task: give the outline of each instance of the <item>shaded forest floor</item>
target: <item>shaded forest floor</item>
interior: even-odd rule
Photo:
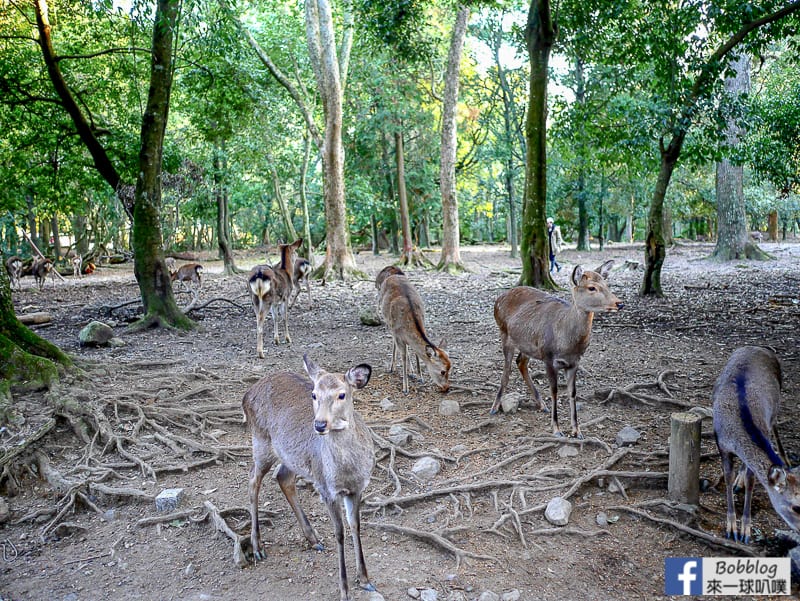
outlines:
[[[710,422],[704,422],[702,475],[710,484],[694,514],[665,505],[670,413],[694,406],[709,407],[713,382],[733,349],[745,344],[771,344],[784,362],[784,404],[778,427],[790,458],[800,458],[799,289],[800,244],[763,244],[776,261],[717,264],[705,260],[713,245],[693,244],[671,248],[663,273],[664,299],[640,299],[641,270],[613,271],[610,288],[626,303],[622,312],[596,316],[592,340],[578,377],[579,418],[586,441],[558,440],[549,436],[549,417],[525,403],[516,414],[488,416],[502,369],[499,335],[491,313],[496,296],[519,280],[519,262],[508,257],[508,248],[480,246],[461,249],[469,272],[455,276],[418,270],[408,274],[426,303],[429,335],[448,341],[454,387],[446,396],[413,379],[409,395],[401,393],[399,375],[387,373],[392,346],[384,328],[361,325],[359,312],[376,306],[375,281],[313,283],[313,307],[302,293],[289,318],[293,345],[268,346],[264,361],[255,355],[255,321],[245,293],[245,276],[222,277],[220,262],[207,261],[200,303],[219,298],[193,314],[203,330],[187,334],[153,331],[127,336],[121,330],[137,311],[138,290],[130,266],[106,267],[86,279],[51,282],[40,293],[28,277],[14,296],[17,312],[50,311],[54,321],[37,331],[75,356],[82,372],[68,375],[52,394],[17,392],[15,409],[25,418],[0,432],[0,452],[7,453],[49,422],[55,407],[66,401],[87,411],[85,423],[101,429],[86,428],[83,441],[63,419],[34,445],[28,468],[15,469],[16,494],[4,497],[11,514],[0,527],[0,600],[110,600],[330,600],[338,598],[335,544],[325,508],[309,485],[301,488],[301,501],[327,549],[311,551],[275,482],[266,479],[261,493],[267,561],[241,568],[235,565],[232,540],[215,531],[210,516],[217,511],[238,534],[247,533],[249,439],[239,406],[248,386],[273,370],[301,371],[304,351],[324,368],[341,371],[362,361],[373,365],[373,379],[356,397],[356,406],[376,433],[378,462],[362,510],[364,550],[372,581],[387,600],[409,599],[409,588],[437,590],[439,600],[474,600],[484,591],[519,592],[519,599],[663,599],[664,557],[778,553],[774,531],[784,527],[759,487],[753,502],[756,542],[746,550],[723,540],[725,500]],[[642,247],[615,245],[600,253],[563,252],[557,280],[564,287],[575,264],[595,267],[606,259],[642,261]],[[78,331],[94,318],[111,324],[125,345],[94,349],[78,346]],[[568,527],[554,527],[544,519],[543,507],[555,496],[567,496],[574,506]],[[161,523],[152,498],[166,488],[183,488],[179,513]],[[418,456],[438,457],[443,469],[430,481],[418,481],[410,470]],[[356,261],[372,278],[393,258],[362,253]],[[642,433],[635,446],[617,448],[615,435],[627,425]],[[453,417],[438,414],[442,398],[459,401],[461,412]],[[406,428],[409,441],[404,447],[388,441],[391,426]],[[514,372],[509,389],[525,396],[523,380]],[[544,393],[545,381],[540,364],[533,364],[534,379]],[[240,267],[250,267],[262,258],[238,256]],[[347,539],[347,558],[353,576],[352,545]],[[354,599],[367,600],[370,594],[356,589]]]

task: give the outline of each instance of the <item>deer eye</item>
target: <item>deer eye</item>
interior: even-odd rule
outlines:
[[[793,505],[791,508],[792,512],[796,514],[800,515],[800,506],[796,505]]]
[[[592,286],[589,286],[588,289],[589,291],[594,292],[596,291],[596,287]]]
[[[344,400],[346,396],[347,395],[343,392],[339,394],[338,399],[340,400]]]

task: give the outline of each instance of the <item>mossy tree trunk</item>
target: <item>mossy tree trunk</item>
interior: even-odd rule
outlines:
[[[525,130],[526,136],[527,158],[522,223],[521,251],[522,267],[521,284],[550,289],[557,288],[549,273],[548,240],[546,230],[546,195],[547,189],[546,166],[546,133],[548,69],[550,52],[555,38],[555,25],[551,18],[549,0],[532,0],[529,11],[525,35],[530,59],[529,105]]]
[[[177,0],[158,0],[155,16],[153,32],[150,87],[147,104],[142,123],[138,176],[135,191],[133,235],[133,246],[135,254],[134,272],[142,295],[145,316],[130,327],[135,330],[157,325],[191,330],[196,325],[181,312],[175,301],[169,272],[166,268],[161,250],[163,241],[159,216],[161,204],[161,176],[163,145],[168,114],[172,77],[172,53],[173,35],[179,4]]]
[[[71,366],[71,361],[68,355],[20,323],[15,314],[8,274],[4,268],[0,268],[0,398],[7,389],[9,384],[22,384],[36,388],[49,386],[58,376],[58,366]]]

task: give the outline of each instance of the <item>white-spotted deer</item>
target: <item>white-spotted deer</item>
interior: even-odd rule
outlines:
[[[32,272],[39,289],[39,291],[43,289],[48,275],[52,278],[53,262],[49,259],[43,258],[34,259],[32,266]],[[55,281],[53,277],[53,285],[55,288]]]
[[[312,269],[310,262],[306,258],[299,257],[294,260],[293,279],[293,291],[294,297],[289,306],[293,307],[301,292],[302,286],[304,284],[308,295],[309,305],[309,309],[313,306],[311,290],[310,277]]]
[[[432,380],[442,393],[449,389],[449,375],[451,364],[443,339],[438,346],[430,340],[426,332],[424,303],[416,290],[400,269],[392,267],[383,269],[376,280],[376,286],[379,279],[379,310],[393,339],[392,361],[390,371],[394,370],[396,355],[400,351],[402,363],[402,388],[404,393],[408,393],[409,349],[424,363]]]
[[[726,488],[727,507],[726,536],[749,544],[751,535],[751,503],[755,478],[763,485],[776,512],[795,530],[800,529],[800,474],[795,470],[790,470],[776,427],[781,395],[782,375],[780,362],[775,353],[765,347],[745,346],[734,351],[717,380],[712,393],[714,431],[720,455]],[[745,495],[740,528],[737,530],[734,500],[734,455],[743,463]]]
[[[306,538],[313,547],[323,549],[316,533],[298,502],[295,481],[297,475],[313,483],[328,508],[338,551],[340,600],[350,600],[344,548],[344,527],[340,506],[343,502],[354,545],[359,584],[364,590],[375,591],[368,577],[360,535],[360,503],[362,494],[369,482],[375,461],[371,432],[353,406],[353,391],[365,387],[371,377],[371,366],[364,364],[353,367],[344,374],[327,373],[305,355],[304,365],[311,381],[297,373],[277,373],[260,380],[249,389],[243,398],[243,409],[251,430],[254,462],[249,481],[249,494],[251,521],[251,541],[255,560],[265,559],[266,554],[261,543],[258,516],[258,497],[263,478],[277,460],[281,464],[276,478]]]
[[[533,358],[543,361],[550,386],[551,398],[551,427],[554,435],[563,436],[558,424],[557,407],[557,378],[559,369],[565,369],[571,416],[571,436],[583,438],[578,423],[576,409],[576,379],[579,363],[589,344],[594,313],[616,311],[622,308],[622,302],[609,289],[606,279],[614,261],[609,259],[594,271],[576,266],[572,274],[572,303],[534,288],[522,286],[510,289],[499,296],[494,305],[494,315],[500,331],[504,362],[500,386],[490,413],[496,414],[509,379],[514,352],[518,350],[517,365],[524,380],[544,412],[548,409],[535,386],[528,371],[529,360]]]
[[[21,279],[23,267],[23,260],[17,255],[9,257],[5,262],[5,266],[10,280],[10,286],[13,290],[14,287],[21,291]]]
[[[203,266],[198,263],[188,263],[183,265],[176,271],[170,274],[171,281],[180,281],[183,287],[191,292],[193,296],[192,306],[199,300],[199,295],[202,285],[202,279],[201,275],[203,271]]]

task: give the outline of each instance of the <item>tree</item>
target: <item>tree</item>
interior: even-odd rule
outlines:
[[[554,290],[555,284],[550,275],[546,228],[546,206],[547,186],[546,163],[547,92],[549,59],[555,36],[555,23],[551,17],[549,0],[532,0],[528,14],[525,36],[531,66],[528,111],[525,128],[527,155],[521,243],[522,273],[519,283]]]
[[[440,172],[440,186],[443,212],[441,257],[437,268],[451,273],[463,270],[460,254],[459,215],[456,193],[456,168],[457,134],[456,111],[458,99],[460,65],[470,8],[462,3],[459,7],[453,29],[447,63],[443,96]]]
[[[727,157],[716,163],[717,236],[716,245],[712,257],[721,261],[744,259],[765,259],[770,257],[758,248],[749,235],[746,219],[743,180],[743,165],[732,163]],[[731,109],[739,103],[742,96],[750,93],[750,58],[745,54],[729,57],[729,74],[725,79],[725,88]],[[729,116],[726,137],[726,145],[729,151],[736,152],[742,132],[735,119],[735,114]]]
[[[144,315],[132,328],[140,329],[156,325],[191,329],[195,324],[178,309],[172,290],[170,274],[165,265],[162,254],[162,241],[160,220],[163,147],[168,115],[173,73],[172,56],[173,35],[178,15],[179,0],[158,0],[153,25],[152,51],[150,85],[146,109],[142,121],[138,176],[135,189],[133,240],[135,259],[134,271],[142,296]]]

